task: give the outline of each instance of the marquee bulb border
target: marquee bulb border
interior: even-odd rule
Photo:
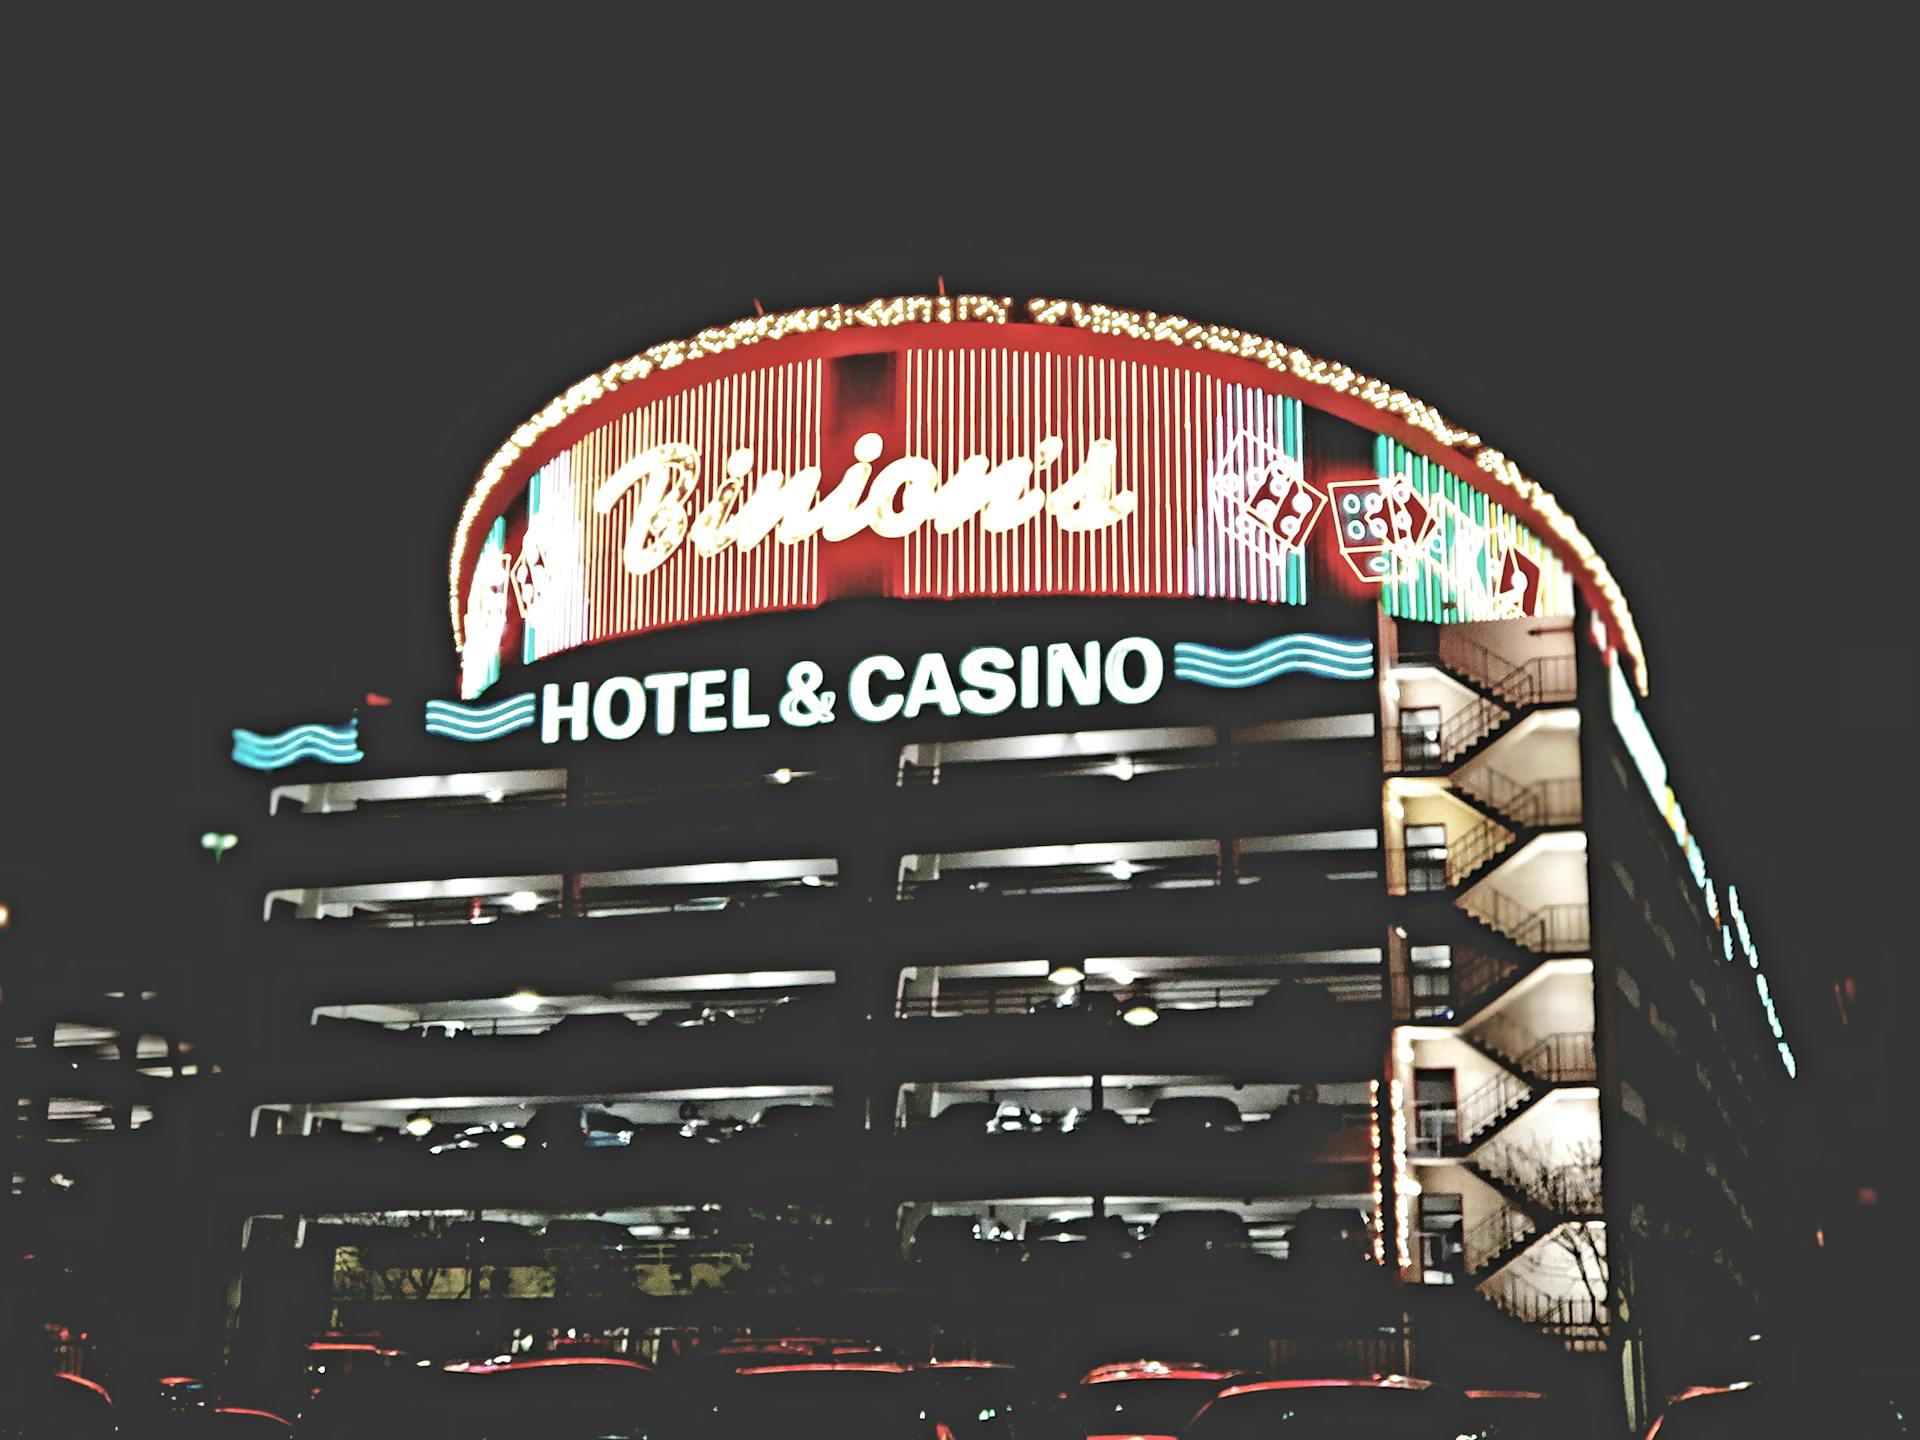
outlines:
[[[1622,589],[1579,525],[1544,486],[1526,475],[1510,458],[1411,393],[1349,367],[1265,336],[1183,317],[1055,298],[1033,298],[1026,303],[1030,322],[1173,346],[1249,361],[1314,390],[1356,401],[1406,424],[1464,459],[1523,510],[1531,512],[1572,555],[1604,606],[1621,646],[1632,663],[1637,690],[1649,693],[1645,650]],[[651,347],[579,380],[522,423],[485,463],[471,487],[454,532],[448,571],[449,615],[456,648],[463,643],[460,592],[462,557],[491,497],[519,459],[546,434],[625,385],[704,359],[783,338],[849,329],[961,323],[1008,324],[1015,310],[1012,296],[889,296],[858,304],[837,303],[745,318]]]

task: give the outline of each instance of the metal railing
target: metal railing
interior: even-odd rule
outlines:
[[[431,1039],[470,1037],[525,1037],[548,1034],[574,1015],[570,1012],[555,1016],[543,1013],[459,1020],[418,1020],[389,1024],[330,1017],[318,1033],[324,1037],[355,1034],[346,1026],[359,1026],[364,1033],[390,1036],[409,1035]],[[637,1006],[577,1013],[583,1018],[589,1014],[596,1018],[617,1016],[632,1023],[636,1034],[642,1027],[656,1024],[663,1028],[686,1028],[733,1023],[757,1023],[792,1003],[794,997],[711,1000],[675,996],[676,1004]]]
[[[1430,661],[1485,692],[1448,716],[1435,731],[1420,733],[1389,729],[1385,736],[1387,767],[1392,770],[1429,770],[1450,768],[1459,758],[1510,722],[1518,711],[1539,704],[1571,702],[1576,696],[1575,657],[1570,654],[1538,656],[1516,664],[1470,639],[1443,628],[1439,652],[1433,656],[1402,655],[1403,661]]]
[[[1577,954],[1589,946],[1589,906],[1577,903],[1548,905],[1531,911],[1502,892],[1484,887],[1460,904],[1466,913],[1522,948],[1539,955]]]
[[[1550,1033],[1531,1046],[1517,1058],[1516,1065],[1526,1074],[1553,1083],[1592,1081],[1596,1076],[1594,1034],[1588,1031]]]
[[[1457,1009],[1477,1000],[1501,986],[1511,977],[1524,968],[1518,960],[1502,957],[1493,957],[1463,946],[1455,946],[1451,948],[1450,965],[1453,992]]]
[[[1533,1097],[1535,1081],[1551,1085],[1593,1081],[1596,1075],[1592,1032],[1562,1032],[1543,1037],[1514,1061],[1517,1072],[1502,1070],[1461,1099],[1458,1109],[1458,1133],[1463,1142],[1470,1143],[1487,1133]]]
[[[1492,863],[1514,845],[1518,838],[1514,831],[1497,821],[1488,819],[1455,838],[1450,837],[1446,857],[1446,874],[1449,885],[1456,887]]]
[[[1545,826],[1578,823],[1582,813],[1580,782],[1577,777],[1543,779],[1524,784],[1487,765],[1456,777],[1453,782],[1455,788],[1501,816],[1514,828],[1527,829]]]
[[[993,1016],[1074,1013],[1083,1007],[1060,1005],[1061,987],[1045,982],[1013,982],[991,986],[946,990],[939,994],[902,995],[896,1003],[896,1017],[904,1019],[973,1016]],[[1106,997],[1150,994],[1157,1008],[1190,1010],[1245,1009],[1269,993],[1280,982],[1255,980],[1187,981],[1158,981],[1154,985],[1095,992]]]
[[[1518,1207],[1503,1201],[1492,1213],[1466,1231],[1463,1237],[1463,1251],[1469,1271],[1477,1273],[1485,1269],[1495,1260],[1532,1239],[1538,1230],[1532,1219]]]
[[[1530,1163],[1525,1155],[1513,1153],[1503,1147],[1492,1147],[1468,1165],[1485,1180],[1516,1195],[1536,1210],[1558,1216],[1587,1217],[1601,1214],[1603,1195],[1602,1167],[1596,1162],[1571,1163],[1544,1167]]]
[[[1596,1302],[1584,1294],[1555,1296],[1510,1275],[1481,1291],[1491,1304],[1512,1318],[1570,1340],[1604,1337],[1609,1320],[1606,1304]]]
[[[1571,651],[1561,654],[1539,655],[1517,663],[1466,635],[1456,627],[1442,627],[1436,658],[1443,668],[1514,705],[1523,706],[1575,698],[1575,656]]]
[[[1466,1095],[1458,1105],[1458,1135],[1463,1142],[1470,1143],[1489,1131],[1533,1097],[1534,1089],[1524,1078],[1503,1070]]]

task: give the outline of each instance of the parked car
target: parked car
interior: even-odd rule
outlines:
[[[459,1249],[465,1259],[476,1265],[525,1266],[537,1263],[537,1250],[531,1230],[518,1222],[467,1220],[451,1223],[447,1229],[447,1241]]]
[[[954,1359],[923,1362],[913,1367],[925,1394],[930,1412],[952,1429],[957,1440],[1028,1440],[1039,1435],[1040,1408],[1031,1386],[1011,1364],[986,1360]]]
[[[106,1440],[119,1434],[112,1399],[106,1388],[97,1382],[77,1375],[60,1374],[31,1377],[22,1388],[24,1392],[0,1404],[0,1436],[5,1440]]]
[[[1142,1359],[1102,1365],[1084,1375],[1067,1403],[1072,1434],[1085,1437],[1110,1436],[1171,1437],[1181,1435],[1196,1413],[1224,1388],[1251,1377],[1243,1371],[1198,1362]]]
[[[1025,1227],[1023,1242],[1028,1263],[1070,1263],[1119,1259],[1132,1253],[1136,1243],[1131,1228],[1119,1216],[1085,1216],[1029,1222]]]
[[[921,1219],[913,1230],[911,1246],[912,1259],[925,1263],[940,1263],[964,1261],[976,1252],[983,1242],[975,1238],[976,1218],[971,1215],[930,1215]]]
[[[560,1151],[616,1147],[629,1145],[634,1128],[633,1122],[597,1106],[574,1104],[552,1104],[540,1106],[523,1131],[529,1144]]]
[[[1591,1407],[1568,1402],[1533,1389],[1466,1389],[1462,1414],[1470,1423],[1464,1433],[1489,1436],[1489,1440],[1587,1440],[1596,1433]]]
[[[756,1136],[772,1139],[795,1139],[816,1137],[833,1126],[836,1114],[830,1104],[782,1103],[766,1107],[756,1118],[752,1129],[742,1133],[742,1138]]]
[[[414,1440],[679,1440],[685,1424],[676,1392],[647,1366],[633,1360],[592,1356],[553,1356],[519,1360],[459,1362],[443,1368],[414,1368],[359,1374],[319,1398],[300,1419],[294,1433],[298,1440],[365,1440],[392,1435]]]
[[[959,1440],[954,1430],[933,1412],[930,1388],[903,1364],[876,1360],[851,1360],[782,1362],[745,1368],[705,1388],[687,1408],[687,1440],[754,1440],[763,1436],[841,1437],[845,1440]]]
[[[1760,1382],[1694,1387],[1676,1396],[1647,1432],[1647,1440],[1792,1440],[1805,1436],[1845,1436],[1849,1440],[1892,1440],[1920,1433],[1920,1425],[1913,1413],[1883,1398],[1839,1385],[1815,1388]]]
[[[1155,1100],[1149,1109],[1148,1117],[1155,1136],[1205,1137],[1237,1132],[1242,1128],[1243,1118],[1236,1104],[1226,1097],[1189,1096],[1185,1097],[1165,1097]]]
[[[1103,1108],[1070,1113],[1071,1124],[1064,1120],[1061,1125],[1061,1132],[1079,1137],[1083,1142],[1090,1141],[1102,1144],[1125,1145],[1140,1132],[1118,1112]]]
[[[627,1226],[616,1222],[590,1219],[555,1219],[548,1222],[541,1235],[542,1243],[548,1247],[587,1247],[605,1249],[625,1249],[635,1245],[634,1235]]]
[[[1207,1403],[1180,1434],[1182,1440],[1372,1440],[1452,1440],[1474,1433],[1462,1413],[1460,1396],[1422,1380],[1398,1375],[1366,1379],[1314,1378],[1255,1381],[1226,1387]]]
[[[629,1016],[618,1012],[566,1014],[540,1034],[540,1039],[550,1045],[559,1045],[584,1054],[602,1053],[611,1054],[630,1053],[644,1041],[640,1028]]]
[[[1249,1249],[1247,1222],[1236,1211],[1223,1209],[1169,1210],[1158,1217],[1142,1248],[1145,1256],[1157,1260],[1178,1260],[1225,1253],[1244,1255]]]
[[[996,1133],[996,1122],[1000,1108],[996,1102],[968,1102],[950,1103],[928,1121],[922,1132],[927,1137],[939,1137],[943,1143],[949,1141],[968,1143],[985,1139]]]

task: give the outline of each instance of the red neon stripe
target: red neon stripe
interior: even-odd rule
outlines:
[[[82,1386],[98,1394],[111,1406],[112,1402],[110,1394],[104,1386],[98,1382],[80,1375],[65,1373],[60,1373],[57,1378]]]
[[[833,1372],[882,1373],[907,1374],[907,1366],[889,1362],[816,1362],[812,1363],[795,1363],[749,1367],[736,1370],[737,1375],[757,1375],[791,1373]]]
[[[651,1374],[654,1368],[641,1362],[620,1357],[594,1356],[550,1356],[511,1361],[501,1364],[490,1362],[454,1362],[444,1367],[448,1372],[484,1374],[555,1367],[589,1366],[623,1368]]]
[[[216,1407],[213,1413],[222,1414],[248,1416],[268,1419],[291,1428],[292,1422],[277,1414],[261,1409],[238,1407]]]
[[[1319,1379],[1287,1379],[1256,1382],[1232,1387],[1225,1390],[1216,1398],[1222,1400],[1233,1396],[1266,1391],[1314,1388],[1363,1388],[1421,1390],[1430,1388],[1431,1382],[1411,1377],[1374,1377],[1363,1379],[1331,1378]]]
[[[1124,1381],[1166,1379],[1220,1381],[1229,1380],[1246,1372],[1235,1370],[1224,1370],[1188,1362],[1171,1363],[1138,1361],[1096,1367],[1082,1379],[1081,1384],[1088,1385]]]

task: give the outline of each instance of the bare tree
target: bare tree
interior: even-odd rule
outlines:
[[[461,1266],[451,1263],[449,1232],[458,1217],[442,1215],[396,1217],[376,1212],[338,1216],[339,1223],[368,1232],[357,1247],[336,1246],[334,1264],[335,1299],[427,1299],[444,1276]],[[357,1253],[357,1265],[346,1259],[349,1249]]]
[[[1547,1243],[1570,1262],[1590,1305],[1594,1326],[1605,1329],[1610,1282],[1605,1225],[1602,1216],[1603,1195],[1600,1142],[1595,1138],[1552,1150],[1538,1143],[1525,1145],[1509,1143],[1488,1149],[1481,1162],[1484,1168],[1522,1194],[1537,1213],[1531,1218],[1547,1232]]]

